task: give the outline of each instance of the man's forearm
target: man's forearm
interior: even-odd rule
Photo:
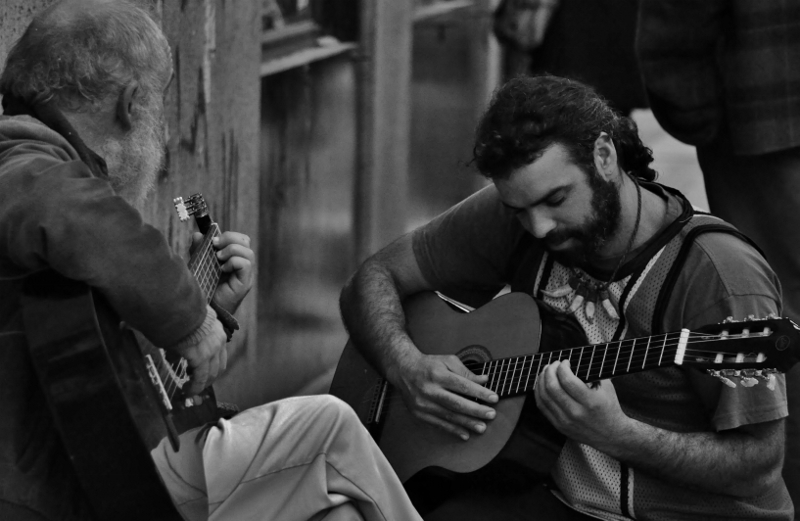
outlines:
[[[340,306],[343,320],[353,342],[358,349],[382,374],[389,377],[395,367],[399,366],[405,358],[416,356],[419,354],[408,336],[405,327],[405,316],[400,295],[393,277],[387,269],[375,262],[367,261],[345,285],[340,298]]]
[[[716,433],[709,432],[679,433],[665,430],[631,419],[621,438],[611,441],[605,446],[595,447],[636,469],[679,485],[696,487],[711,492],[735,496],[757,496],[780,477],[783,455],[784,436],[782,420],[753,425],[746,428]]]

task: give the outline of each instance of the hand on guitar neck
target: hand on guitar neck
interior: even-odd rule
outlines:
[[[227,231],[212,240],[213,247],[217,250],[216,255],[221,267],[222,274],[214,294],[213,301],[231,314],[235,313],[242,301],[248,293],[253,283],[253,267],[255,260],[255,254],[250,248],[250,239],[247,235],[231,231]],[[192,245],[189,252],[193,254],[202,243],[204,238],[203,233],[195,232],[192,238]]]
[[[252,286],[254,253],[249,247],[250,241],[248,236],[240,233],[228,231],[212,239],[212,244],[220,266],[221,274],[218,285],[214,291],[213,300],[219,307],[233,314]],[[209,316],[201,327],[205,332],[195,344],[180,347],[175,351],[187,360],[191,376],[188,390],[186,394],[190,396],[198,394],[226,370],[227,362],[227,353],[226,346],[228,337],[214,311],[209,308]],[[205,238],[203,234],[198,232],[193,235],[190,254],[194,254],[203,243]]]

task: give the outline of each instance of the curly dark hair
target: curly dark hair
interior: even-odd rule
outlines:
[[[553,144],[558,143],[567,149],[575,163],[587,172],[592,172],[594,143],[602,131],[607,133],[616,147],[619,163],[622,169],[644,180],[653,181],[658,174],[649,166],[653,160],[652,151],[642,143],[635,123],[629,118],[617,114],[600,95],[590,87],[577,81],[550,75],[516,77],[503,85],[496,91],[488,108],[478,125],[473,153],[473,159],[480,172],[489,179],[507,177],[510,173],[535,161]]]

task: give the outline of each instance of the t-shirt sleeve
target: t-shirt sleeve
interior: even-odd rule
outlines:
[[[763,257],[752,247],[733,235],[720,233],[708,233],[697,238],[673,290],[673,296],[666,315],[677,321],[665,324],[671,331],[684,327],[695,330],[705,325],[719,323],[730,317],[736,320],[746,320],[751,316],[758,318],[781,314],[780,286],[777,277]],[[718,431],[782,418],[788,415],[785,381],[784,375],[777,375],[774,390],[769,389],[766,381],[760,379],[758,384],[749,388],[744,386],[735,378],[736,387],[732,388],[704,373],[690,368],[689,373],[692,384],[709,412],[712,425]]]
[[[512,213],[503,206],[492,184],[479,191],[413,232],[412,241],[415,256],[424,277],[431,285],[447,295],[472,305],[477,305],[488,300],[508,283],[513,269],[512,263],[513,253],[526,233]]]

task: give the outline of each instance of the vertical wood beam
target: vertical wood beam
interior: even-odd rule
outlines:
[[[359,167],[356,190],[356,252],[358,262],[405,231],[409,157],[411,61],[413,2],[388,0],[362,1],[361,20],[361,34],[362,58],[359,65]]]

